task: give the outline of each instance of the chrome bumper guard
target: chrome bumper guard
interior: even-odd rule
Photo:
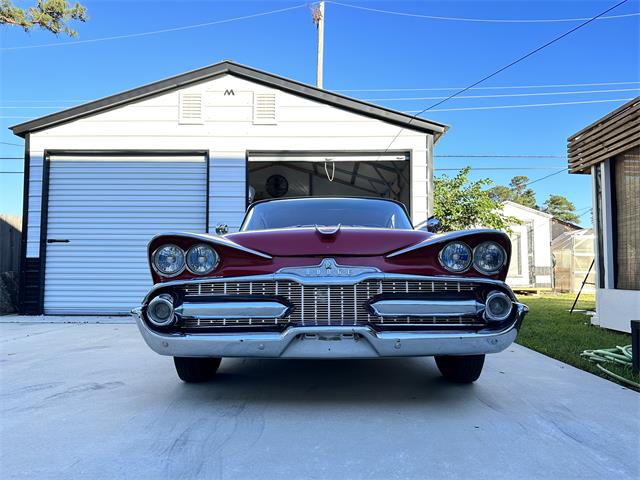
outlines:
[[[184,333],[166,334],[153,331],[143,321],[141,308],[136,308],[133,312],[142,336],[151,349],[162,355],[188,357],[253,357],[276,358],[363,358],[485,354],[499,352],[505,349],[515,340],[521,323],[528,310],[525,305],[517,303],[513,321],[505,328],[499,331],[486,330],[476,331],[445,331],[379,332],[368,326],[352,326],[290,327],[281,332],[213,333]]]

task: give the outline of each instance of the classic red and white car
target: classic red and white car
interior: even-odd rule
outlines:
[[[506,233],[493,230],[469,230],[440,234],[414,229],[403,203],[377,198],[312,198],[273,199],[254,203],[248,209],[239,232],[223,235],[172,233],[157,235],[148,243],[149,261],[154,285],[134,314],[145,342],[158,354],[173,356],[178,376],[187,383],[211,380],[224,357],[309,358],[360,358],[434,356],[439,369],[446,378],[458,382],[474,382],[481,373],[485,354],[502,351],[513,342],[527,310],[504,282],[509,264],[510,242]]]

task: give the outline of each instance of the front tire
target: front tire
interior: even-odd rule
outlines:
[[[221,358],[215,357],[207,357],[203,358],[195,357],[174,357],[174,362],[177,374],[181,380],[187,383],[200,383],[212,380],[216,374],[221,362]]]
[[[482,371],[485,358],[485,355],[467,355],[465,356],[436,356],[435,359],[437,366],[443,376],[448,380],[457,383],[471,383],[475,381],[479,378]]]

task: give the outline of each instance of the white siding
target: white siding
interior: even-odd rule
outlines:
[[[89,314],[126,314],[141,301],[151,284],[147,260],[146,245],[153,236],[162,230],[181,230],[201,232],[205,229],[206,204],[206,165],[204,157],[161,159],[152,157],[135,159],[81,158],[69,159],[51,156],[47,239],[68,240],[68,243],[46,243],[45,291],[44,306],[46,314],[68,313]]]

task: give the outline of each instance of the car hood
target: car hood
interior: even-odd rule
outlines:
[[[275,256],[311,256],[342,255],[375,256],[383,255],[418,243],[430,237],[431,233],[418,230],[402,230],[359,228],[342,228],[330,227],[322,228],[307,227],[303,228],[294,228],[242,232],[225,235],[225,238],[245,247]]]

